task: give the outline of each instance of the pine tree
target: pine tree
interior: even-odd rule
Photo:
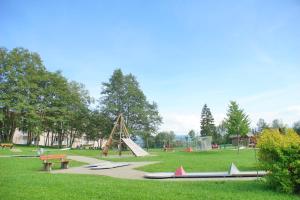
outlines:
[[[214,119],[209,108],[208,108],[206,104],[205,103],[202,109],[200,125],[201,131],[201,136],[213,136],[213,138],[216,134],[216,129],[214,123]]]

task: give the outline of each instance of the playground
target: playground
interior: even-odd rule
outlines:
[[[167,179],[162,180],[151,180],[142,178],[142,175],[149,172],[174,172],[181,164],[187,172],[192,172],[227,171],[232,161],[241,170],[255,170],[257,167],[255,157],[255,153],[253,149],[242,149],[239,154],[231,149],[219,150],[212,150],[205,152],[185,152],[184,149],[176,149],[172,152],[165,152],[160,149],[154,149],[150,150],[150,156],[136,157],[126,150],[120,158],[117,151],[111,151],[109,156],[106,157],[100,154],[99,150],[68,150],[44,149],[49,154],[65,154],[70,161],[69,169],[61,169],[54,164],[53,170],[49,173],[42,170],[41,160],[37,157],[25,157],[36,155],[36,147],[15,146],[18,151],[13,151],[7,148],[0,151],[0,196],[6,195],[6,199],[92,199],[187,199],[196,199],[205,194],[206,199],[297,199],[297,196],[278,193],[268,189],[262,181],[254,179],[250,180],[208,180],[201,181],[193,179],[176,181]],[[72,171],[80,168],[84,168],[89,164],[97,162],[97,163],[106,162],[126,162],[132,164],[128,166],[105,170],[88,170],[99,174],[72,173]],[[13,155],[24,156],[24,157],[10,157]],[[80,188],[85,188],[84,193]],[[140,178],[134,178],[137,174]]]

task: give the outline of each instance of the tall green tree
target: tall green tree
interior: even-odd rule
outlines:
[[[260,118],[257,123],[257,130],[260,134],[264,129],[269,128],[268,124],[264,121],[266,120]]]
[[[188,133],[188,135],[193,142],[195,140],[196,134],[194,130],[190,130]]]
[[[222,143],[225,144],[227,143],[229,139],[228,137],[227,130],[225,125],[225,121],[223,120],[216,128],[216,136],[215,143],[220,144]]]
[[[204,104],[204,105],[202,109],[201,115],[200,126],[201,132],[200,130],[201,136],[212,136],[213,141],[215,141],[216,137],[216,128],[214,123],[214,119],[211,112],[209,106],[208,108],[207,104]]]
[[[155,141],[156,147],[160,147],[160,148],[164,146],[164,145],[169,146],[173,146],[175,142],[175,133],[172,131],[162,131],[164,132],[159,132],[155,137]]]
[[[284,124],[282,120],[278,119],[274,119],[272,122],[271,128],[276,129],[280,129],[278,130],[282,133],[285,133],[287,128],[287,125]]]
[[[27,143],[30,144],[34,140],[38,143],[41,134],[45,134],[45,143],[53,146],[54,140],[58,139],[58,145],[61,147],[65,138],[74,138],[75,135],[81,135],[85,132],[88,118],[89,106],[91,99],[88,94],[83,85],[75,82],[68,82],[66,78],[62,76],[60,72],[48,72],[44,66],[39,55],[23,48],[16,48],[10,51],[0,47],[0,141],[12,142],[14,133],[17,128],[28,134],[28,139]]]
[[[162,121],[157,108],[157,104],[154,102],[151,103],[147,101],[146,97],[141,89],[137,80],[132,74],[124,75],[120,68],[113,72],[112,76],[107,83],[103,83],[103,89],[101,93],[102,97],[100,101],[100,107],[102,112],[114,121],[118,115],[122,113],[126,124],[131,134],[139,134],[143,138],[145,143],[147,143],[147,139],[152,133],[156,133],[157,130]]]
[[[45,68],[40,57],[37,53],[33,53],[23,48],[16,48],[10,51],[4,48],[0,48],[0,100],[1,116],[0,131],[2,141],[12,142],[15,131],[20,125],[21,120],[26,116],[26,122],[27,126],[26,129],[38,132],[37,127],[39,123],[39,116],[37,113],[36,103],[39,96],[39,86],[41,74],[45,71]]]
[[[85,132],[86,135],[88,140],[96,141],[100,141],[100,143],[98,144],[101,148],[102,144],[102,139],[109,135],[114,125],[112,120],[98,110],[92,110],[94,111],[90,111],[88,117],[89,117],[87,125]]]
[[[294,123],[293,126],[294,131],[299,135],[300,135],[300,121],[298,121]]]
[[[245,136],[250,130],[250,121],[248,115],[247,116],[243,109],[239,108],[239,106],[235,101],[231,101],[229,105],[229,108],[227,112],[227,116],[225,120],[225,124],[228,134],[237,136],[238,146],[238,153],[239,151],[239,146],[240,136]]]

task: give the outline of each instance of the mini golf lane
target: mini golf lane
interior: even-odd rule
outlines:
[[[264,176],[268,173],[264,171],[239,171],[237,167],[232,163],[230,167],[228,172],[202,172],[186,173],[182,166],[178,168],[175,172],[167,172],[153,173],[149,173],[145,174],[144,178],[155,179],[159,179],[180,178],[229,178],[252,177],[256,178]]]
[[[204,173],[185,173],[189,176],[182,175],[184,176],[175,176],[174,172],[149,173],[148,173],[134,169],[136,168],[151,164],[160,163],[158,162],[127,162],[128,165],[116,168],[96,170],[92,170],[86,166],[97,164],[97,166],[102,165],[106,165],[113,162],[82,156],[68,156],[69,159],[87,163],[90,165],[86,165],[78,167],[72,167],[68,169],[54,170],[50,172],[58,174],[60,173],[77,174],[88,174],[93,175],[108,176],[116,178],[127,179],[144,180],[155,179],[163,181],[213,181],[236,180],[253,180],[257,179],[257,176],[245,176],[247,177],[233,176],[229,177],[227,172]],[[233,172],[235,172],[235,169],[231,167]],[[245,172],[239,172],[242,173],[247,173]],[[213,173],[215,175],[212,177]],[[178,174],[182,173],[182,171]],[[253,174],[253,172],[250,173]]]

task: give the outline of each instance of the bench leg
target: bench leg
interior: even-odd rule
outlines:
[[[61,169],[68,169],[68,167],[69,161],[65,161],[61,162]]]
[[[52,163],[43,163],[44,165],[44,169],[43,167],[44,171],[46,171],[50,172],[52,169]]]

